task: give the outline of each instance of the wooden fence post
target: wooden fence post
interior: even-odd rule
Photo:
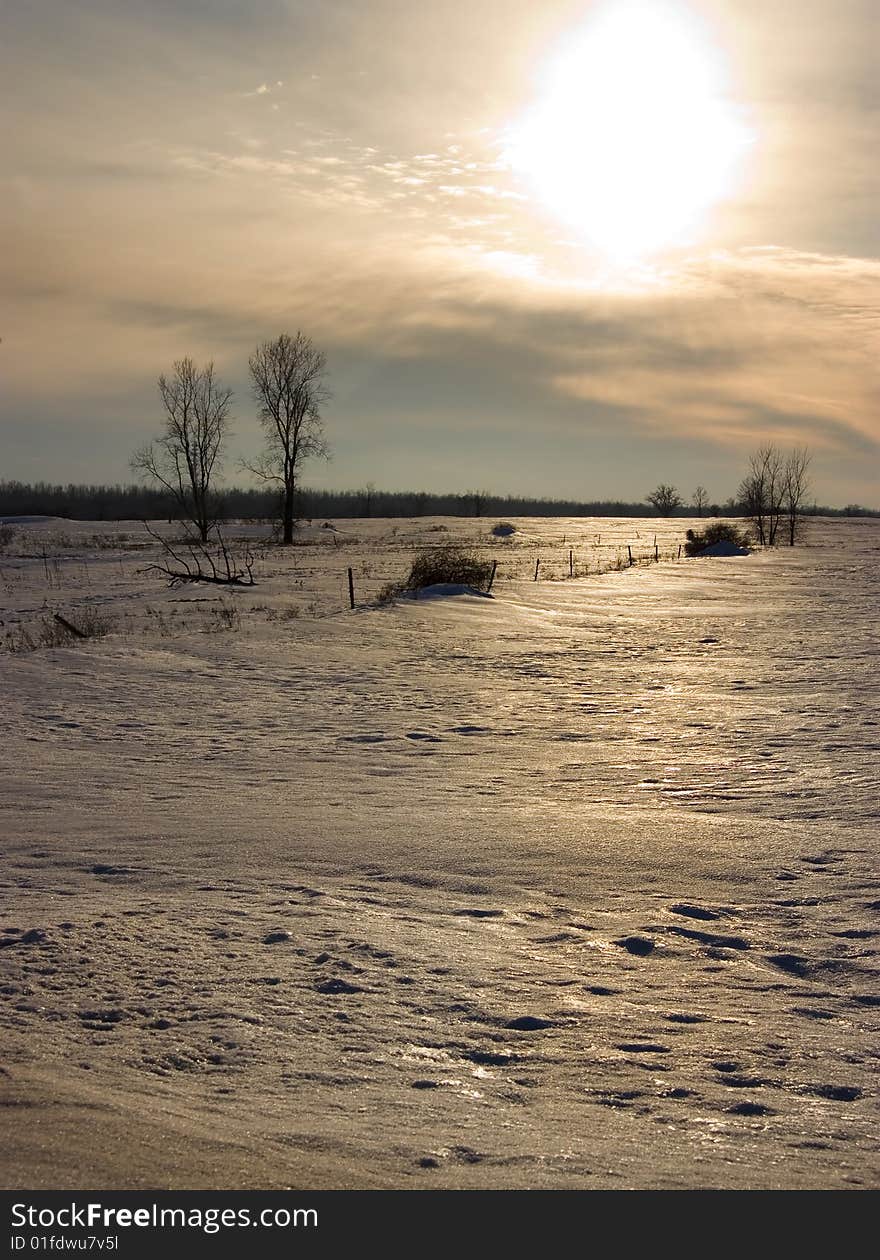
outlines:
[[[573,577],[573,571],[574,573],[573,564],[573,548],[569,553],[569,563],[570,577]]]
[[[535,583],[538,579],[538,574],[540,563],[540,557],[536,561],[534,579]]]
[[[633,564],[633,558],[632,554],[631,545],[628,544],[627,547],[629,563],[631,567]]]
[[[353,571],[350,566],[348,569],[348,581],[350,604],[352,611],[355,607],[355,598],[353,576]]]
[[[492,588],[497,568],[497,559],[493,559],[491,572],[487,588],[487,593],[490,593]]]

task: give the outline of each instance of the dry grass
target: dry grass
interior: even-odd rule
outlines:
[[[19,626],[6,633],[2,645],[5,651],[13,653],[34,651],[40,649],[73,646],[86,640],[104,637],[116,628],[116,620],[95,608],[82,608],[68,618],[61,619],[59,614],[52,614],[42,617],[37,625],[29,627]]]

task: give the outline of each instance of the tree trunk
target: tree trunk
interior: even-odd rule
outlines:
[[[294,520],[294,487],[291,485],[285,488],[283,510],[283,544],[288,545],[293,543]]]

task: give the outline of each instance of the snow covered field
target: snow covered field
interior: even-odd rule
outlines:
[[[157,552],[138,524],[20,521],[0,560],[0,647],[21,649],[62,616],[105,618],[113,633],[73,645],[0,652],[2,865],[0,965],[4,1187],[725,1188],[878,1186],[876,1068],[878,858],[877,854],[880,522],[811,520],[806,546],[733,558],[673,561],[689,521],[526,520],[510,539],[492,540],[487,520],[314,522],[294,549],[269,548],[256,563],[254,588],[168,587],[142,569]],[[414,548],[455,538],[500,561],[492,600],[465,597],[369,606],[382,584],[405,575]],[[620,557],[653,558],[655,530],[660,562],[613,571]],[[359,608],[348,610],[347,567],[352,566]]]

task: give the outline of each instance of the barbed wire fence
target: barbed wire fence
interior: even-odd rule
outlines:
[[[655,539],[650,546],[627,543],[595,544],[586,549],[569,547],[554,549],[538,543],[520,545],[516,551],[490,545],[468,548],[474,555],[493,564],[491,588],[496,591],[505,584],[566,581],[604,575],[632,568],[682,560],[685,544]],[[383,593],[394,587],[405,588],[409,565],[401,558],[401,566],[392,571],[385,555],[378,561],[360,559],[340,573],[341,610],[374,605]]]

